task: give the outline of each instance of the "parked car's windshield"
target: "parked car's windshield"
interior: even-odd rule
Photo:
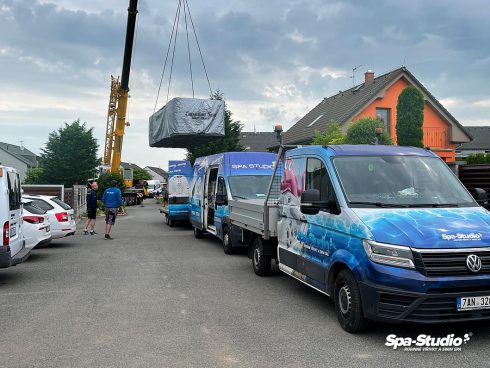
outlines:
[[[477,205],[471,196],[446,165],[440,159],[433,157],[409,156],[353,156],[349,157],[336,157],[332,160],[347,200],[352,206],[363,207],[367,206],[436,207],[475,206]]]
[[[238,176],[230,176],[228,180],[232,198],[250,199],[265,198],[267,194],[269,184],[271,179],[271,175],[242,175]]]

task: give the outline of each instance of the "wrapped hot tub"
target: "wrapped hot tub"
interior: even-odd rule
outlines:
[[[189,146],[190,138],[194,144],[204,144],[217,137],[221,137],[225,135],[225,127],[224,123],[225,111],[224,101],[220,100],[194,99],[192,98],[174,98],[163,107],[152,115],[149,120],[149,147],[185,148]]]

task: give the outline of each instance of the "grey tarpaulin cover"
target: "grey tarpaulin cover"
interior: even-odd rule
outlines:
[[[225,135],[225,128],[224,121],[225,111],[224,101],[220,100],[194,99],[192,98],[174,98],[163,107],[152,115],[149,120],[149,143],[150,147],[186,148],[189,144],[190,137],[193,143],[198,144],[209,142],[214,137]]]

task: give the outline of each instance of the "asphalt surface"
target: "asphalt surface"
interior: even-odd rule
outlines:
[[[463,324],[438,326],[390,325],[375,324],[369,332],[357,335],[348,334],[338,326],[332,300],[280,272],[268,278],[256,277],[245,254],[226,256],[215,238],[195,239],[189,227],[168,228],[152,199],[144,207],[130,207],[126,217],[118,217],[113,233],[115,241],[102,240],[103,220],[98,218],[97,229],[100,235],[79,235],[55,241],[45,249],[34,250],[28,262],[9,269],[0,269],[0,367],[347,367],[426,367],[489,367],[490,323]],[[442,336],[452,332],[459,337],[468,332],[474,334],[460,352],[409,352],[384,346],[386,335],[393,334],[402,337],[415,337],[420,333]]]

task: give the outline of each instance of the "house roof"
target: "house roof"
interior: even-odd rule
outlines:
[[[145,169],[148,169],[159,175],[163,177],[167,177],[168,173],[164,170],[158,167],[146,166]]]
[[[240,143],[244,148],[245,151],[256,152],[268,152],[268,148],[272,146],[278,145],[278,141],[274,132],[240,132]]]
[[[123,169],[130,169],[128,168],[137,169],[141,169],[138,165],[125,162],[121,162],[121,164],[120,164]]]
[[[473,141],[466,143],[461,144],[458,150],[472,150],[470,149],[479,150],[490,150],[490,126],[465,126],[465,128],[473,137]]]
[[[3,142],[0,142],[0,149],[2,149],[25,163],[30,167],[35,167],[37,162],[37,157],[34,153],[23,147]]]
[[[466,132],[464,128],[414,76],[405,67],[401,67],[392,71],[377,77],[370,83],[362,83],[345,91],[341,91],[337,94],[324,99],[286,132],[283,135],[283,140],[285,144],[299,144],[310,143],[315,131],[323,131],[327,123],[333,120],[338,122],[343,125],[349,122],[369,104],[377,98],[382,98],[386,89],[402,77],[412,85],[416,85],[421,91],[425,98],[458,132],[453,132],[452,141],[457,142],[466,142],[471,140],[471,136]]]

